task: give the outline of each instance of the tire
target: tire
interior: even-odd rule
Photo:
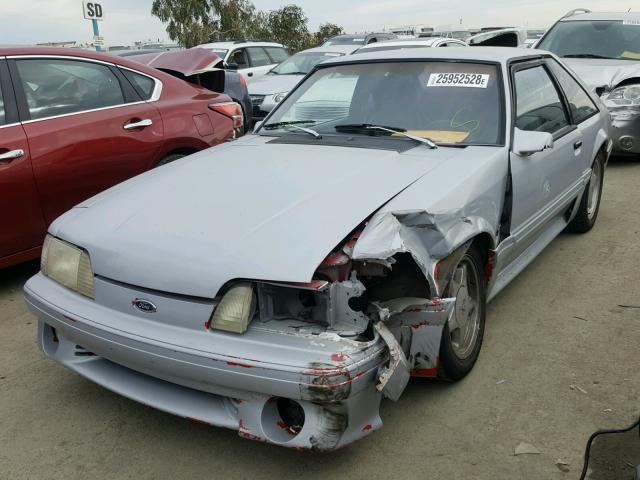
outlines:
[[[155,168],[165,165],[181,158],[185,157],[187,155],[181,154],[171,154],[161,159],[157,164]]]
[[[440,356],[439,377],[444,380],[455,381],[462,379],[470,372],[475,364],[480,352],[484,334],[486,314],[486,279],[484,273],[484,263],[479,249],[473,244],[457,266],[451,283],[448,288],[448,295],[456,297],[456,304],[452,316],[444,327],[440,347]]]
[[[586,187],[577,213],[566,228],[567,231],[575,233],[585,233],[591,230],[596,222],[600,206],[605,169],[604,162],[604,156],[601,152],[594,161],[592,168],[592,175]]]

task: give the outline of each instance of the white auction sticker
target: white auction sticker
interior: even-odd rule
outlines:
[[[467,73],[432,73],[429,78],[427,85],[429,87],[456,87],[479,88],[487,88],[490,76],[489,74]]]
[[[624,19],[623,21],[623,25],[631,25],[640,26],[640,19]]]

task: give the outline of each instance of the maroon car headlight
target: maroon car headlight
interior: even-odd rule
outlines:
[[[44,242],[41,260],[41,270],[43,274],[70,289],[90,298],[95,299],[94,277],[89,256],[87,252],[71,244],[47,234]]]

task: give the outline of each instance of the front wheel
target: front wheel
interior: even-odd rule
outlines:
[[[585,233],[591,230],[595,224],[598,215],[601,199],[604,176],[604,156],[601,152],[594,161],[590,179],[583,194],[577,214],[567,226],[568,231],[576,233]]]
[[[460,380],[471,371],[478,357],[481,347],[484,333],[486,313],[486,281],[484,273],[482,257],[477,247],[472,245],[457,266],[448,289],[448,296],[456,298],[454,310],[444,329],[440,347],[440,377],[447,380]]]

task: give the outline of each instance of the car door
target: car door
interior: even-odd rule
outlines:
[[[513,193],[511,231],[517,244],[513,254],[520,254],[541,235],[554,224],[554,228],[562,228],[562,217],[574,198],[583,152],[581,131],[571,123],[562,92],[542,61],[518,64],[512,68],[512,84],[514,88],[515,122],[514,129],[538,131],[551,133],[554,138],[554,147],[528,156],[520,156],[511,151],[510,156]]]
[[[247,50],[251,67],[250,72],[246,74],[252,79],[256,79],[263,76],[275,66],[263,47],[248,47]]]
[[[163,140],[163,126],[159,112],[153,103],[161,87],[156,79],[146,76],[153,88],[146,102],[138,92],[120,70],[109,64],[88,59],[51,56],[39,57],[15,57],[8,60],[24,128],[29,144],[34,177],[40,196],[45,221],[49,223],[76,204],[124,180],[143,172],[154,165]]]
[[[30,152],[26,135],[20,123],[6,60],[0,58],[0,268],[9,263],[7,257],[39,247],[43,240],[45,227],[32,169]]]

